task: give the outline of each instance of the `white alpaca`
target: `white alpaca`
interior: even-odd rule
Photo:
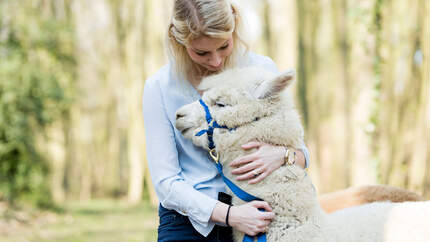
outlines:
[[[252,140],[297,148],[303,147],[303,130],[298,113],[294,107],[292,99],[286,88],[294,80],[292,71],[277,75],[261,68],[251,67],[239,69],[232,69],[204,79],[199,87],[204,93],[202,100],[207,104],[214,119],[220,126],[227,126],[231,130],[219,128],[214,130],[213,138],[220,161],[224,166],[224,174],[245,191],[268,202],[276,214],[276,218],[271,222],[267,235],[268,241],[403,241],[430,241],[430,202],[388,203],[374,203],[342,210],[331,214],[326,214],[319,205],[315,189],[310,178],[303,169],[294,165],[290,166],[286,165],[278,169],[259,183],[250,186],[246,181],[236,181],[230,172],[229,163],[238,157],[254,151],[243,151],[241,145]],[[177,112],[176,127],[196,145],[208,149],[207,135],[195,136],[200,131],[208,128],[204,110],[198,101],[181,107]],[[241,241],[243,234],[235,230],[234,235],[236,241]],[[233,205],[245,203],[233,195]]]

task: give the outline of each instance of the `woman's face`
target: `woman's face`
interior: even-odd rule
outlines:
[[[186,46],[187,52],[192,60],[199,65],[212,72],[221,70],[224,65],[226,57],[227,57],[232,53],[233,47],[233,39],[231,34],[230,37],[226,39],[222,39],[205,36],[201,36],[191,41]]]

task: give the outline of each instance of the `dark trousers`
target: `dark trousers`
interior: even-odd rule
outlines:
[[[190,241],[219,242],[232,242],[232,231],[231,227],[224,227],[216,225],[209,235],[205,237],[195,230],[188,218],[178,213],[174,210],[169,210],[165,208],[160,204],[159,207],[159,217],[158,238],[158,242]]]

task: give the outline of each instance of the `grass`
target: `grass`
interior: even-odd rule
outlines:
[[[156,230],[158,223],[158,217],[155,208],[151,206],[147,203],[143,203],[135,206],[130,206],[123,202],[111,200],[98,200],[82,203],[75,202],[66,204],[63,213],[42,213],[24,223],[9,221],[4,224],[0,223],[0,227],[7,228],[0,231],[0,241],[9,242],[25,242],[30,241],[57,242],[107,242],[111,241],[119,242],[140,241],[147,242],[156,241]]]

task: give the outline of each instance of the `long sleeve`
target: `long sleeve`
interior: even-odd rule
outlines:
[[[188,216],[193,224],[200,233],[206,236],[212,229],[214,225],[209,219],[217,202],[218,201],[193,188],[184,178],[178,156],[178,151],[175,137],[174,126],[168,118],[162,96],[160,86],[158,80],[149,79],[145,85],[143,100],[143,110],[148,162],[151,176],[158,197],[164,208],[176,210],[180,214]]]
[[[303,168],[308,168],[309,166],[309,152],[306,146],[304,144],[303,146],[300,150],[303,152],[305,159],[305,167]]]

